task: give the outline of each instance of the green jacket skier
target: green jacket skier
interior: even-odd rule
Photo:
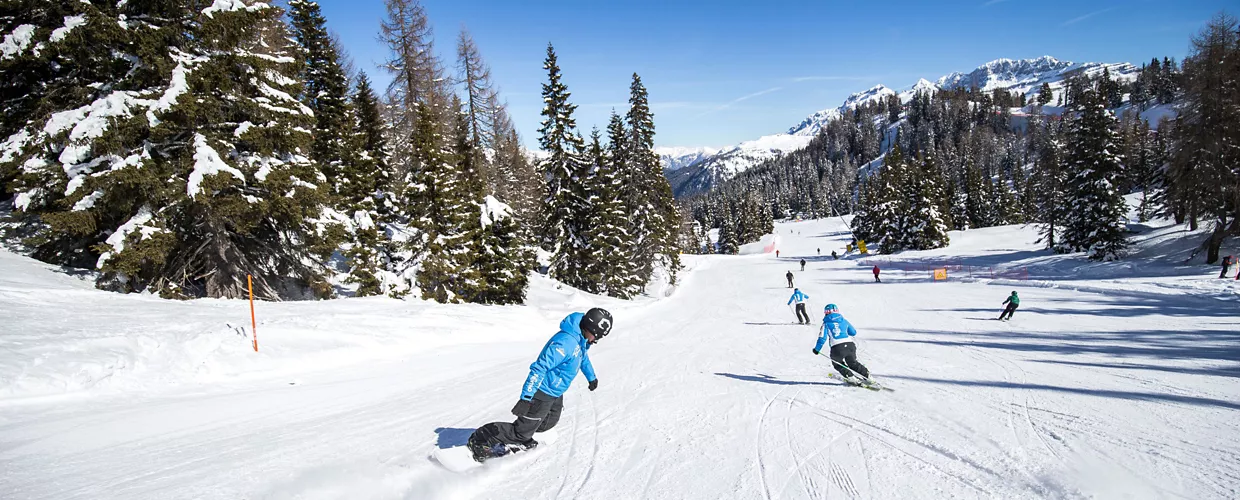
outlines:
[[[1011,318],[1020,303],[1020,299],[1018,296],[1016,291],[1012,291],[1011,295],[1002,303],[1006,305],[1006,307],[998,319],[1005,321]]]

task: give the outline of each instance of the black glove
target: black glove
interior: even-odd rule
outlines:
[[[588,389],[591,391],[595,391],[598,386],[598,379],[596,378],[595,380],[591,380],[588,384]]]
[[[814,351],[813,349],[813,354],[818,355],[820,354],[820,351],[816,349]]]
[[[515,416],[520,417],[528,415],[531,406],[531,402],[527,400],[521,399],[513,408],[511,413]]]

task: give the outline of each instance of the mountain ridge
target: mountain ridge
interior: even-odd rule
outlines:
[[[669,157],[663,156],[665,170],[677,197],[705,192],[715,185],[763,162],[805,147],[829,122],[860,106],[895,96],[906,104],[919,92],[973,88],[985,91],[1003,89],[1024,94],[1028,98],[1035,96],[1043,83],[1048,83],[1057,94],[1066,76],[1077,71],[1094,76],[1108,69],[1113,79],[1124,81],[1134,79],[1139,69],[1130,63],[1073,63],[1046,55],[1028,59],[994,59],[968,72],[952,72],[933,81],[921,78],[915,83],[898,91],[881,84],[851,95],[839,106],[814,112],[782,134],[774,134],[720,149],[712,155]],[[658,148],[665,150],[681,149],[687,151],[698,150],[702,148]]]

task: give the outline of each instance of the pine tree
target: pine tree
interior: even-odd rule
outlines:
[[[902,229],[906,243],[905,248],[916,250],[926,250],[945,247],[949,244],[948,229],[944,215],[940,210],[945,195],[941,187],[941,175],[932,157],[926,156],[919,163],[919,167],[906,179],[909,209],[906,213],[905,225]]]
[[[585,182],[589,166],[582,158],[585,147],[582,139],[576,132],[576,123],[573,114],[577,107],[569,102],[570,94],[563,82],[554,49],[549,43],[544,67],[549,73],[548,83],[544,84],[542,93],[545,106],[542,112],[544,119],[539,130],[539,142],[542,150],[548,154],[542,165],[546,181],[544,246],[554,251],[549,275],[571,286],[583,286],[587,284],[590,265],[584,237],[590,206]]]
[[[1111,260],[1120,257],[1127,241],[1125,223],[1126,203],[1114,185],[1124,172],[1117,153],[1117,139],[1113,128],[1115,119],[1106,108],[1103,97],[1093,90],[1085,90],[1077,101],[1068,128],[1068,144],[1065,164],[1069,178],[1066,201],[1067,215],[1057,249],[1061,251],[1079,252],[1086,251],[1093,260]]]
[[[605,174],[597,177],[596,183],[605,187],[607,196],[601,199],[602,205],[596,213],[609,214],[606,224],[615,225],[596,237],[611,238],[604,244],[612,249],[606,261],[600,264],[606,268],[602,272],[608,279],[608,289],[617,291],[612,295],[631,297],[640,293],[646,282],[640,272],[641,267],[637,260],[637,242],[632,233],[635,227],[629,215],[631,190],[626,184],[628,169],[632,165],[629,161],[629,134],[622,117],[612,111],[607,129],[608,145],[604,160]],[[619,215],[619,220],[615,220],[615,215]]]
[[[157,93],[165,86],[167,76],[124,56],[146,46],[120,25],[120,15],[146,13],[131,6],[120,8],[112,5],[96,6],[88,3],[27,0],[2,3],[0,10],[5,45],[0,53],[0,69],[6,77],[0,80],[0,146],[0,199],[8,199],[7,193],[14,192],[14,207],[23,215],[27,230],[38,230],[32,242],[37,259],[74,267],[96,268],[99,252],[93,249],[136,211],[135,197],[103,199],[82,188],[89,174],[108,158],[90,146],[103,135],[117,135],[113,114],[132,117],[137,99]],[[149,50],[163,52],[156,42],[178,43],[187,34],[178,26],[144,20],[132,23],[132,31],[151,41]],[[178,16],[184,8],[176,7],[154,13],[161,19]],[[59,157],[39,150],[65,151],[72,157],[62,169]]]
[[[882,168],[876,180],[877,184],[872,203],[874,203],[870,217],[872,230],[867,241],[869,247],[876,248],[883,253],[895,253],[905,248],[906,229],[905,225],[908,208],[906,193],[903,191],[906,184],[907,166],[902,150],[897,146],[887,153]]]
[[[737,233],[737,224],[733,212],[729,209],[725,209],[720,225],[718,237],[718,253],[734,255],[738,253],[740,245]]]
[[[657,256],[661,255],[676,260],[667,264],[673,271],[679,266],[675,243],[679,227],[677,223],[680,219],[677,213],[670,185],[663,173],[661,160],[654,150],[655,127],[648,100],[648,93],[637,74],[633,74],[630,88],[629,109],[625,121],[628,126],[629,137],[626,154],[627,169],[626,181],[631,188],[625,197],[631,201],[628,210],[632,223],[630,234],[635,243],[634,263],[643,284],[649,280]]]
[[[591,202],[589,220],[585,228],[585,238],[590,255],[589,260],[591,267],[589,274],[590,291],[621,298],[630,298],[640,292],[642,284],[629,271],[628,253],[631,248],[626,230],[627,220],[621,196],[623,186],[618,174],[617,166],[609,159],[602,145],[600,132],[595,128],[591,133],[586,155],[591,161],[590,171],[587,177]],[[612,123],[619,119],[613,112]]]
[[[349,85],[348,78],[341,64],[339,50],[326,28],[326,21],[317,2],[309,0],[289,0],[292,32],[299,47],[303,70],[300,79],[304,82],[303,101],[312,111],[315,119],[313,133],[312,158],[318,162],[327,179],[327,186],[337,191],[358,179],[342,178],[341,171],[356,160],[351,156],[354,151],[351,139],[352,111],[349,107]]]
[[[526,237],[514,215],[513,209],[492,196],[487,195],[481,208],[481,226],[482,242],[474,261],[484,285],[474,296],[474,301],[489,304],[519,304],[525,301],[530,271],[534,264],[534,256],[525,243]]]
[[[53,113],[86,106],[104,96],[103,89],[136,90],[152,85],[159,79],[150,68],[142,68],[137,61],[126,57],[138,43],[121,24],[121,15],[137,11],[134,7],[104,3],[96,6],[88,2],[50,2],[43,0],[11,0],[0,4],[0,38],[5,42],[0,57],[0,120],[0,199],[7,199],[10,186],[20,171],[20,162],[13,161],[22,147],[36,139],[37,130],[29,127],[32,121],[44,121]],[[184,35],[181,30],[170,28],[167,23],[139,20],[132,23],[133,31],[155,39],[165,36],[170,44]],[[85,260],[87,251],[81,250],[80,258]]]
[[[417,231],[420,237],[411,250],[416,251],[420,266],[415,279],[423,297],[443,303],[469,301],[483,288],[481,277],[471,261],[477,250],[473,245],[480,239],[476,233],[481,219],[478,202],[481,198],[469,163],[468,138],[453,137],[467,145],[450,148],[444,143],[449,140],[436,132],[435,113],[430,106],[424,106],[419,113],[418,125],[414,132],[413,157],[416,163],[409,182],[406,213],[419,215],[409,222]]]
[[[253,275],[255,294],[270,299],[331,295],[323,276],[323,260],[335,247],[331,221],[319,219],[325,200],[322,173],[301,153],[309,150],[312,112],[294,97],[302,91],[281,10],[262,3],[215,4],[200,11],[188,7],[134,2],[118,4],[130,30],[142,32],[123,53],[140,55],[142,86],[97,87],[101,95],[90,106],[53,113],[39,142],[74,141],[59,157],[48,155],[46,147],[39,148],[37,164],[23,181],[25,195],[57,185],[73,187],[68,198],[54,207],[31,205],[49,225],[40,245],[54,256],[66,241],[98,241],[90,250],[98,253],[99,287],[128,291],[152,290],[171,297],[243,297],[248,274]]]

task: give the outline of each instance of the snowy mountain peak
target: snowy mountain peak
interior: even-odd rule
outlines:
[[[895,95],[896,92],[885,86],[880,84],[863,92],[855,93],[848,97],[841,108],[841,111],[851,110],[873,102],[877,102],[891,95]]]
[[[691,165],[703,159],[715,155],[720,149],[708,147],[658,147],[653,151],[660,156],[664,170],[671,171],[677,170]]]
[[[938,85],[923,78],[922,78],[909,90],[914,93],[921,91],[936,91],[939,89]]]
[[[1078,66],[1074,63],[1060,60],[1050,56],[1043,56],[1038,58],[1017,60],[1011,59],[996,59],[980,66],[968,73],[955,72],[940,78],[937,83],[939,87],[948,89],[965,88],[976,88],[986,91],[998,88],[1009,88],[1025,82],[1039,81],[1050,75],[1058,75]]]

